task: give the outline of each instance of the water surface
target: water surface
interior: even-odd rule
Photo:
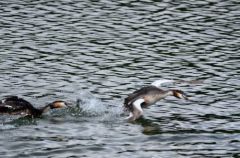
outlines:
[[[74,104],[77,98],[85,99],[84,112],[63,110],[50,112],[40,119],[30,120],[18,119],[13,117],[1,116],[0,155],[2,157],[115,157],[155,157],[240,157],[240,108],[239,104],[240,66],[240,46],[240,3],[236,0],[177,1],[173,0],[153,1],[154,0],[112,2],[108,0],[82,1],[71,0],[51,1],[46,0],[34,1],[25,0],[19,1],[9,0],[0,2],[0,96],[17,95],[25,98],[39,107],[56,99],[62,99]],[[180,100],[170,97],[145,110],[144,117],[134,123],[126,123],[121,107],[124,99],[129,93],[158,79],[204,80],[204,84],[177,84],[171,87],[182,89],[189,97],[190,101]]]

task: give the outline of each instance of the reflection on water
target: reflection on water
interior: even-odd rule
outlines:
[[[43,117],[24,124],[24,120],[12,119],[1,115],[0,157],[100,157],[164,157],[239,157],[240,140],[239,131],[240,122],[239,117],[239,86],[240,82],[239,77],[239,45],[240,41],[239,16],[240,3],[236,0],[176,1],[172,0],[164,1],[119,1],[113,2],[108,0],[83,2],[79,1],[29,1],[25,0],[19,1],[10,0],[0,2],[0,37],[0,96],[15,95],[23,97],[38,107],[57,99],[62,99],[75,105],[78,98],[86,101],[82,105],[85,112],[76,109],[72,111],[53,111]],[[180,80],[204,80],[204,84],[177,84],[172,86],[183,90],[190,97],[189,101],[181,101],[170,97],[145,110],[144,117],[132,124],[125,121],[121,108],[124,97],[138,88],[147,85],[160,78]],[[89,92],[90,96],[85,97],[83,92]]]

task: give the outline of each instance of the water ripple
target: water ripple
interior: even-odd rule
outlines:
[[[153,0],[129,1],[119,1],[99,0],[83,2],[73,0],[51,1],[29,1],[25,0],[19,1],[10,0],[0,2],[0,37],[0,96],[13,95],[19,95],[32,102],[36,106],[41,106],[55,99],[62,99],[75,104],[77,99],[81,98],[86,101],[82,106],[89,115],[76,111],[52,112],[41,119],[26,123],[17,121],[9,123],[12,119],[5,116],[1,117],[0,156],[5,157],[35,157],[39,156],[66,157],[130,157],[239,157],[239,103],[240,97],[239,88],[239,53],[240,33],[239,24],[240,6],[237,0],[176,1],[170,0],[159,2]],[[183,80],[204,80],[204,84],[177,84],[172,87],[182,89],[189,96],[190,101],[178,100],[170,97],[145,110],[143,118],[133,124],[125,122],[121,108],[124,97],[131,92],[160,78]],[[91,97],[82,94],[87,91]]]

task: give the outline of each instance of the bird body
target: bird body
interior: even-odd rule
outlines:
[[[21,115],[30,115],[36,117],[38,117],[42,115],[42,113],[46,112],[51,109],[58,108],[66,107],[68,105],[63,101],[55,101],[41,108],[36,108],[29,102],[23,99],[16,96],[10,96],[0,100],[0,113],[3,114]]]
[[[125,108],[130,109],[130,111],[134,109],[132,109],[133,102],[137,100],[138,99],[144,99],[144,103],[142,103],[143,108],[144,107],[147,107],[155,103],[159,100],[164,98],[169,95],[171,95],[171,91],[167,91],[167,92],[154,86],[147,86],[135,91],[132,93],[126,98],[125,99],[125,103],[124,101]]]
[[[157,81],[153,82],[158,84],[153,84],[149,86],[144,87],[138,90],[137,90],[130,94],[125,98],[124,102],[124,106],[125,110],[129,111],[130,113],[129,117],[127,119],[131,120],[131,121],[135,120],[140,117],[143,113],[143,112],[142,108],[146,108],[154,104],[158,101],[167,97],[168,96],[174,96],[178,98],[187,99],[187,98],[182,91],[174,89],[167,90],[163,90],[156,86],[154,85],[160,85],[160,83],[163,83],[171,81],[172,80],[167,80],[164,82],[155,82]]]

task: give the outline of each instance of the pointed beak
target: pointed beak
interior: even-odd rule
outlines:
[[[64,107],[70,107],[68,103],[64,102],[63,108]]]
[[[188,98],[185,94],[182,94],[182,98],[186,100],[190,100]]]
[[[183,97],[185,100],[189,100],[189,98],[184,94],[183,93]]]
[[[178,93],[178,97],[182,99],[189,100],[187,96],[183,93],[181,94],[182,93]]]

